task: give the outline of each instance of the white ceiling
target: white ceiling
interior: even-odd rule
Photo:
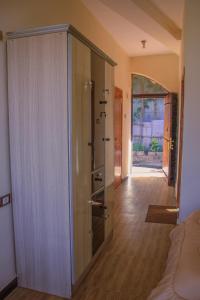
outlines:
[[[130,56],[136,56],[157,54],[172,53],[172,52],[179,53],[180,41],[177,40],[159,24],[148,15],[131,0],[82,0],[87,7],[92,13],[125,51]],[[182,16],[183,0],[150,0],[164,13],[180,27],[182,24]],[[141,40],[146,40],[147,44],[146,49],[142,49]],[[168,11],[173,11],[173,13],[169,15]]]

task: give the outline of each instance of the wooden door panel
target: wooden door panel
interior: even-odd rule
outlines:
[[[175,183],[176,171],[176,149],[177,127],[177,95],[173,93],[171,93],[166,96],[164,106],[165,106],[164,111],[164,120],[163,153],[163,170],[168,179],[168,184],[170,185],[174,185]]]
[[[164,110],[164,137],[169,140],[171,136],[171,101],[169,101],[169,97],[168,96],[165,100],[164,105],[165,109]]]
[[[168,140],[164,138],[163,141],[163,170],[166,176],[168,177],[169,173],[169,152],[168,150],[169,144]]]

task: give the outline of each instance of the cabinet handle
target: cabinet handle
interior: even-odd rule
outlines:
[[[95,201],[91,200],[87,202],[93,206],[98,206],[99,207],[103,205],[99,202],[95,202],[97,201]]]
[[[91,206],[97,206],[99,208],[106,210],[107,208],[108,207],[99,202],[91,200],[92,201],[88,201],[89,204],[91,204]]]
[[[100,118],[102,118],[104,116],[106,119],[106,112],[100,112]]]
[[[97,177],[93,180],[102,182],[103,181],[102,178],[99,178]]]
[[[103,138],[103,141],[110,141],[110,138]]]
[[[93,84],[93,82],[89,80],[90,81],[86,81],[84,85],[85,89],[89,88],[88,87],[92,88]]]
[[[109,89],[104,89],[103,93],[104,91],[105,95],[107,93],[109,96]]]

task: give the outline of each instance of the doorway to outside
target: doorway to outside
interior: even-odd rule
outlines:
[[[132,80],[132,124],[131,129],[132,137],[132,175],[136,177],[164,177],[163,169],[163,156],[164,134],[165,101],[166,95],[169,93],[162,86],[146,77],[139,75],[133,75]]]

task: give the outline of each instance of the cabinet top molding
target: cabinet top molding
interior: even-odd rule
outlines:
[[[12,32],[8,32],[7,35],[7,39],[14,39],[26,37],[29,37],[37,35],[41,35],[51,33],[62,32],[66,32],[71,34],[82,42],[87,46],[93,51],[103,58],[110,64],[113,66],[115,66],[118,64],[115,62],[106,54],[93,43],[78,31],[76,28],[69,24],[58,24],[60,25],[46,26],[42,27],[30,28],[23,30]]]

